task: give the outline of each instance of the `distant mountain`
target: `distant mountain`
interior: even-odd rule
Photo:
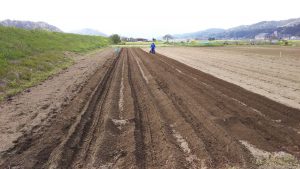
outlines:
[[[72,31],[69,33],[72,33],[84,35],[88,35],[101,36],[107,37],[107,35],[97,30],[88,28],[84,28],[84,29]]]
[[[209,37],[213,37],[225,31],[225,29],[214,28],[210,28],[212,29],[208,29],[203,31],[193,32],[194,33],[179,34],[173,36],[179,39],[184,38],[194,38],[199,37],[200,39],[200,37],[204,39],[208,39]]]
[[[231,28],[226,30],[218,29],[210,29],[193,33],[189,33],[177,35],[173,36],[179,39],[184,38],[189,38],[208,39],[209,37],[213,37],[219,39],[251,39],[255,38],[255,36],[262,33],[271,34],[275,32],[276,31],[282,36],[300,36],[300,18],[296,18],[294,19],[285,20],[277,21],[264,21],[260,22],[250,25],[244,25],[236,27]]]
[[[284,34],[292,36],[296,36],[300,37],[300,24],[297,24],[299,25],[295,25],[286,27],[280,27],[276,30],[281,34]]]
[[[15,27],[19,28],[26,29],[30,30],[37,29],[45,30],[53,32],[63,32],[60,29],[54,26],[44,22],[37,22],[27,21],[9,20],[5,20],[0,22],[0,25],[8,27]]]

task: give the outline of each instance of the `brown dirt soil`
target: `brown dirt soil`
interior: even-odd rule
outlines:
[[[0,152],[2,152],[12,148],[21,136],[32,133],[38,132],[44,127],[51,125],[50,120],[54,118],[61,113],[63,108],[70,103],[73,98],[80,92],[89,79],[94,73],[104,66],[106,61],[112,56],[113,52],[111,49],[103,51],[96,51],[86,55],[81,55],[69,53],[65,53],[69,57],[73,57],[75,63],[70,67],[51,77],[47,80],[34,87],[28,89],[7,101],[0,103],[0,143],[1,141]]]
[[[123,48],[117,56],[113,56],[112,51],[107,51],[110,56],[86,82],[70,101],[63,107],[59,113],[52,113],[38,126],[20,136],[11,148],[3,150],[0,157],[0,168],[84,168],[186,168],[299,168],[300,148],[300,111],[286,106],[195,69],[160,54],[151,55],[138,48]],[[77,75],[72,76],[77,80]],[[12,113],[6,110],[6,114]]]
[[[199,48],[191,47],[173,47],[159,48],[158,52],[209,74],[240,86],[246,89],[292,107],[300,109],[300,48],[296,47],[277,47],[209,47],[207,48],[203,47]]]

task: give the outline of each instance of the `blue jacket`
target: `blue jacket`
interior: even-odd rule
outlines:
[[[154,43],[151,44],[151,49],[155,49],[155,47],[156,47]]]

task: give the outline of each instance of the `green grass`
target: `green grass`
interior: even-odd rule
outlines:
[[[300,47],[300,40],[289,40],[289,43],[293,45],[291,46],[295,46]]]
[[[36,84],[62,69],[67,67],[73,63],[72,58],[65,56],[63,52],[69,51],[71,52],[82,53],[110,45],[110,41],[108,38],[92,36],[87,36],[44,31],[38,30],[26,30],[8,27],[0,27],[0,100],[8,96],[13,95],[27,88]]]

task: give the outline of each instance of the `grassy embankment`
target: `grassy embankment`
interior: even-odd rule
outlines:
[[[108,38],[92,36],[87,36],[71,34],[59,33],[36,30],[27,30],[5,27],[0,27],[0,101],[4,98],[15,94],[46,79],[51,75],[67,67],[73,63],[72,58],[64,56],[64,52],[68,51],[73,52],[81,53],[85,52],[110,45],[110,41]]]

